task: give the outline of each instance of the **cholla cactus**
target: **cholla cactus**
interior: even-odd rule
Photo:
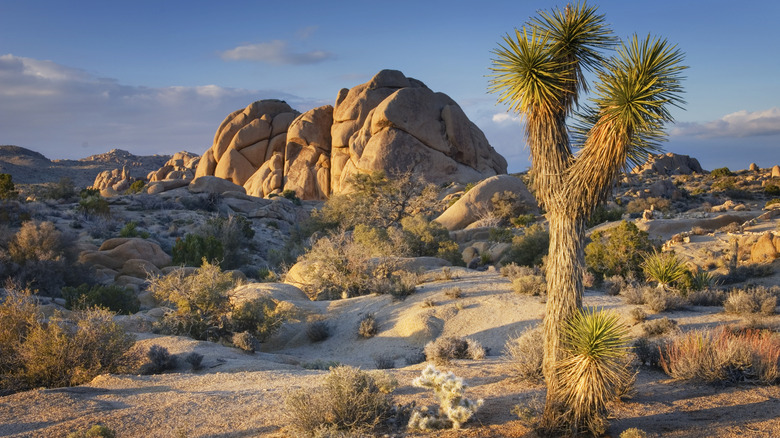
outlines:
[[[440,406],[438,414],[429,413],[425,411],[415,411],[410,419],[408,427],[412,429],[428,430],[444,428],[451,423],[453,429],[459,429],[462,424],[469,420],[474,413],[483,405],[483,399],[474,401],[464,397],[465,388],[467,387],[462,378],[457,377],[451,372],[444,373],[439,371],[431,364],[423,370],[422,374],[412,382],[413,386],[432,388]]]

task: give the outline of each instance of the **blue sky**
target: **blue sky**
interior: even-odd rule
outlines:
[[[0,1],[0,144],[13,144],[36,150],[51,158],[80,158],[117,147],[138,154],[169,154],[183,149],[202,154],[210,145],[216,128],[227,114],[258,99],[282,98],[299,111],[334,102],[340,88],[349,88],[366,81],[383,68],[397,69],[456,100],[497,150],[509,160],[509,171],[522,171],[528,166],[528,151],[523,142],[521,122],[487,93],[492,53],[504,35],[521,26],[539,10],[566,5],[561,1],[330,1],[248,1],[231,3],[196,1]],[[665,150],[697,157],[706,169],[724,166],[739,170],[754,161],[763,167],[780,164],[780,30],[780,3],[773,1],[649,1],[594,1],[619,37],[651,34],[664,36],[686,53],[686,111],[677,110]]]

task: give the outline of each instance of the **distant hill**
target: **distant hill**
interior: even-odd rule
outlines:
[[[6,173],[12,175],[13,181],[20,184],[30,184],[52,182],[56,182],[65,177],[71,178],[77,187],[86,187],[91,185],[100,172],[126,167],[132,177],[145,178],[149,172],[159,169],[170,159],[171,155],[138,156],[120,149],[114,149],[106,153],[94,155],[78,160],[51,160],[39,153],[22,147],[11,145],[1,145],[0,150],[0,173]]]

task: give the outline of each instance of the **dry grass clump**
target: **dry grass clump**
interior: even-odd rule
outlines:
[[[708,331],[695,331],[686,333],[675,338],[664,348],[660,363],[665,372],[676,379],[709,382],[729,382],[733,383],[745,381],[766,384],[773,384],[780,381],[780,334],[763,330],[752,330],[736,331],[724,325]]]
[[[463,295],[462,289],[458,287],[455,287],[445,290],[445,296],[446,296],[451,299],[458,299],[462,297]]]
[[[722,306],[726,299],[726,293],[724,290],[707,288],[707,289],[689,291],[686,297],[691,305],[702,306]]]
[[[687,300],[677,291],[663,288],[648,288],[644,290],[643,297],[644,303],[654,312],[658,313],[683,308],[688,304]]]
[[[477,341],[467,338],[445,337],[441,337],[433,341],[429,342],[424,348],[424,353],[427,360],[439,364],[447,364],[453,359],[472,359],[477,360],[482,359],[486,356],[486,351]]]
[[[508,340],[504,348],[504,353],[511,358],[511,366],[519,378],[530,382],[539,383],[543,381],[542,365],[543,355],[543,332],[541,326],[532,327],[530,326],[518,335]]]
[[[546,281],[543,275],[529,275],[514,278],[512,281],[512,290],[516,293],[521,295],[542,296],[546,295]]]
[[[313,390],[300,389],[287,395],[285,400],[286,414],[291,423],[290,428],[300,436],[331,436],[338,431],[370,434],[384,420],[390,417],[392,406],[390,398],[387,394],[396,388],[393,379],[382,372],[367,372],[347,366],[338,366],[331,369],[324,381],[323,385]]]
[[[632,319],[635,323],[640,323],[644,322],[647,318],[647,313],[640,307],[635,307],[630,311],[630,315]]]
[[[762,286],[745,289],[736,289],[729,293],[724,303],[724,308],[727,313],[740,314],[747,314],[760,313],[764,315],[770,315],[774,314],[777,306],[778,295],[780,294],[780,288],[776,286],[770,289]]]
[[[378,333],[378,325],[376,321],[375,315],[372,313],[367,313],[361,320],[358,327],[358,335],[362,338],[370,338],[374,336]]]
[[[658,336],[666,334],[673,331],[677,330],[678,323],[674,320],[667,317],[662,318],[649,321],[642,324],[642,329],[644,336]]]
[[[640,429],[636,428],[629,428],[622,432],[619,436],[619,438],[645,438],[648,436],[647,433]]]

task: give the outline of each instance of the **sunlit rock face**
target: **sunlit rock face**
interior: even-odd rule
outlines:
[[[349,189],[348,182],[354,174],[381,171],[390,174],[411,171],[436,184],[453,182],[468,183],[506,172],[507,161],[491,147],[480,129],[470,121],[460,107],[445,94],[432,91],[419,81],[405,76],[399,71],[383,70],[366,83],[339,92],[334,106],[327,105],[299,114],[283,101],[261,100],[229,115],[218,129],[212,146],[201,159],[195,176],[213,175],[243,185],[249,195],[266,196],[292,189],[300,198],[320,200]]]

